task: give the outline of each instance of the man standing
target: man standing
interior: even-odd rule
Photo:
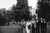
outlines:
[[[25,19],[22,20],[23,28],[23,33],[26,33],[25,24]]]
[[[47,26],[46,21],[47,20],[43,19],[44,23],[44,29],[43,27],[44,31],[43,29],[44,33],[48,32],[47,31]]]
[[[32,24],[32,33],[35,33],[36,29],[36,24],[34,18],[33,18],[31,22]]]
[[[38,19],[37,21],[36,19],[36,33],[40,32],[39,31],[38,29],[39,29]]]
[[[41,19],[41,33],[44,33],[44,22],[42,18]]]
[[[37,20],[37,29],[36,27],[37,31],[36,33],[40,33],[40,29],[39,29],[41,25],[41,20]]]
[[[35,33],[34,23],[32,23],[32,33]]]

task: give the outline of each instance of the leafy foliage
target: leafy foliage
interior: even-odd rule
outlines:
[[[45,0],[46,1],[42,0],[40,2],[39,0],[37,4],[39,5],[37,10],[36,13],[38,14],[39,18],[43,18],[49,21],[50,19],[50,7],[49,3]]]
[[[29,10],[28,1],[26,0],[17,0],[17,3],[15,7],[12,8],[14,8],[13,11],[14,9],[15,20],[18,21],[19,19],[19,21],[23,19],[27,20],[31,19],[30,18],[29,12],[30,14]]]
[[[0,26],[3,25],[7,24],[6,23],[6,18],[5,18],[3,13],[1,8],[0,10]]]

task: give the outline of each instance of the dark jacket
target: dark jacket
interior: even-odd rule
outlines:
[[[32,23],[32,30],[34,30],[34,23]]]

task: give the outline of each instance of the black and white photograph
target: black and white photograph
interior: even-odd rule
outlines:
[[[50,33],[50,0],[0,0],[0,33]]]

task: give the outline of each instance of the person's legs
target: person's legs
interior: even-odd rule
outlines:
[[[46,33],[46,29],[44,27],[44,33]]]
[[[35,33],[37,33],[37,28],[35,28]]]
[[[41,27],[41,33],[43,33],[43,27]]]
[[[38,29],[38,33],[40,33],[39,27]]]
[[[36,33],[38,33],[37,29],[39,28],[36,28]]]
[[[47,32],[47,24],[45,27],[45,32]]]
[[[35,32],[36,31],[34,27],[34,32],[35,33]]]
[[[44,33],[45,30],[44,26],[42,31],[44,32],[42,33]]]
[[[39,28],[38,26],[36,31],[38,32],[35,33],[41,33],[39,32]]]
[[[47,31],[47,27],[44,28],[44,33],[48,32]]]
[[[35,29],[32,29],[32,33],[35,33]]]
[[[31,30],[30,28],[30,33],[32,33]]]

